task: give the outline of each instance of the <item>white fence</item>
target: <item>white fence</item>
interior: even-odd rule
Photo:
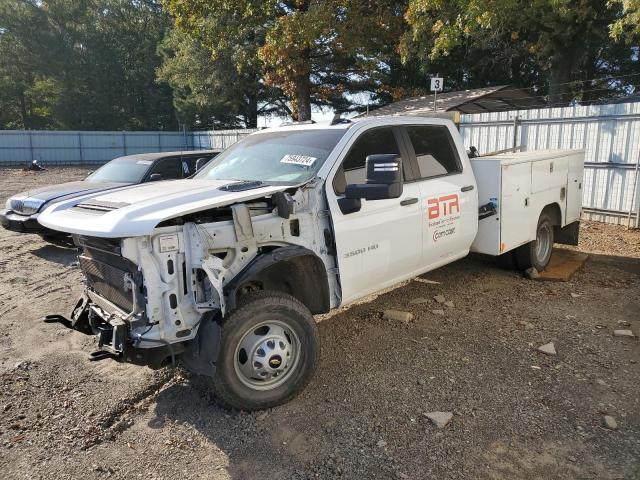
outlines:
[[[482,154],[518,146],[525,150],[580,148],[586,150],[583,190],[583,204],[586,217],[596,220],[626,224],[629,217],[638,227],[638,211],[640,203],[640,182],[637,165],[640,160],[640,102],[624,104],[554,108],[462,115],[460,129],[466,146],[476,146]]]
[[[140,153],[168,151],[194,150],[212,148],[225,148],[254,130],[236,130],[197,132],[165,132],[161,131],[149,132],[83,131],[36,131],[0,130],[0,166],[8,166],[25,165],[32,160],[36,159],[48,165],[102,164],[116,157]]]
[[[192,145],[194,149],[222,148],[226,148],[239,140],[245,136],[258,130],[256,129],[244,129],[240,130],[228,130],[214,131],[192,132]]]

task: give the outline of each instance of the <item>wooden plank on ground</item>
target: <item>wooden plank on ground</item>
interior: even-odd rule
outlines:
[[[539,274],[538,280],[547,281],[569,281],[573,276],[584,264],[588,258],[588,254],[572,250],[560,249],[554,249],[549,264],[545,270]]]

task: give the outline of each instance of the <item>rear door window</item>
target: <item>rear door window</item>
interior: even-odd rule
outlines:
[[[462,171],[461,165],[455,145],[447,127],[438,125],[417,125],[405,127],[411,144],[415,153],[416,161],[420,178],[425,179],[451,174],[458,173]]]

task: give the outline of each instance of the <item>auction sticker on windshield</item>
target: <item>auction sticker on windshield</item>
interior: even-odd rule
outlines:
[[[299,165],[301,166],[310,167],[314,164],[317,159],[316,157],[307,156],[303,155],[287,154],[280,161],[280,163],[289,164]]]

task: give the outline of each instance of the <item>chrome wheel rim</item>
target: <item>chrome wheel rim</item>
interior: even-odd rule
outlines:
[[[547,224],[542,224],[538,230],[536,238],[536,257],[542,264],[547,259],[551,252],[552,245],[551,242],[551,227]]]
[[[236,374],[242,383],[251,389],[264,391],[274,389],[286,382],[298,366],[300,357],[300,342],[295,332],[283,322],[275,320],[269,320],[261,323],[246,331],[235,349],[234,364]]]

